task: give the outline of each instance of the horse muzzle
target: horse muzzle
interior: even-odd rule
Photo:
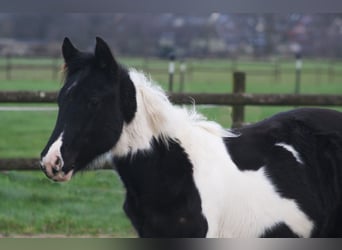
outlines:
[[[44,156],[40,162],[40,166],[42,170],[46,175],[49,178],[57,182],[62,182],[69,181],[73,175],[74,171],[73,169],[66,171],[63,167],[64,163],[61,157],[57,155],[56,156],[47,158],[45,157]]]

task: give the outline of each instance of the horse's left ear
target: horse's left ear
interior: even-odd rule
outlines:
[[[62,48],[62,53],[64,60],[65,63],[67,64],[74,59],[79,56],[80,53],[78,49],[73,46],[75,45],[73,45],[68,37],[65,37],[63,41]]]
[[[105,69],[110,69],[115,71],[118,69],[118,65],[114,58],[110,49],[106,42],[101,38],[100,37],[96,37],[95,55],[96,61],[99,67]]]

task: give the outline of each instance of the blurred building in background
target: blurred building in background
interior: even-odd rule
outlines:
[[[59,54],[61,41],[65,36],[69,36],[82,49],[92,48],[96,36],[101,36],[106,39],[116,53],[125,56],[143,56],[166,57],[172,52],[181,57],[239,57],[243,56],[254,57],[285,56],[293,56],[294,50],[299,48],[306,57],[342,58],[342,14],[236,14],[214,13],[203,16],[171,14],[91,14],[86,13],[68,14],[51,14],[47,15],[2,13],[0,17],[0,56],[5,54],[36,56]]]

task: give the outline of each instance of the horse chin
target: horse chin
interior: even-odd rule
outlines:
[[[113,166],[113,161],[112,163],[113,156],[111,150],[110,150],[106,152],[95,157],[95,158],[85,165],[85,169],[90,170],[102,169],[103,168],[107,166]]]
[[[70,181],[74,173],[74,170],[73,169],[71,170],[70,171],[66,173],[62,171],[59,172],[55,175],[51,177],[50,177],[53,181],[60,182],[65,182]]]

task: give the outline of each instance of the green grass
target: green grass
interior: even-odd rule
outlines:
[[[78,175],[69,183],[54,183],[49,180],[40,172],[24,172],[9,171],[0,173],[0,234],[10,235],[23,234],[42,234],[92,235],[105,234],[121,237],[135,237],[134,231],[122,211],[123,195],[124,191],[119,179],[113,171],[100,171],[86,172]],[[0,158],[38,157],[49,137],[56,121],[57,111],[41,112],[14,112],[0,111]],[[216,72],[207,72],[189,71],[186,75],[185,92],[225,93],[232,91],[232,77],[229,71],[232,62],[225,60],[199,60],[188,63],[188,69],[199,67],[224,68],[228,71]],[[247,93],[294,93],[294,72],[284,73],[277,78],[273,73],[273,64],[262,62],[258,63],[245,61],[239,61],[237,69],[247,71]],[[329,61],[316,61],[304,61],[301,89],[301,93],[314,93],[337,94],[342,93],[342,63],[334,64],[335,76],[328,75],[328,70],[331,65]],[[48,70],[33,71],[27,70],[12,70],[12,80],[6,80],[5,72],[0,71],[0,90],[58,90],[61,85],[62,73],[57,79],[53,79],[52,71]],[[168,62],[150,59],[147,67],[143,59],[135,58],[123,58],[123,64],[141,69],[145,68],[155,81],[159,83],[163,88],[167,89],[168,76],[166,71]],[[198,110],[210,119],[218,122],[226,127],[231,127],[231,107],[198,106]],[[294,108],[292,107],[265,107],[247,106],[246,111],[246,122],[255,122],[278,112]],[[51,65],[51,60],[47,59],[36,60],[26,59],[13,59],[12,64],[42,64]],[[285,61],[280,64],[282,69],[293,70],[293,62]],[[175,90],[179,89],[179,77],[178,72],[175,76]],[[259,75],[248,73],[257,70],[264,70],[267,74]],[[151,68],[165,69],[165,73],[155,72]],[[0,65],[6,63],[0,58]],[[1,104],[0,106],[8,106],[14,104]],[[53,104],[44,104],[48,106],[56,106]],[[26,104],[31,106],[39,104]]]
[[[49,91],[56,91],[60,89],[61,85],[62,84],[56,81],[43,80],[39,79],[39,80],[30,79],[24,80],[19,79],[15,79],[13,80],[0,80],[0,91],[8,91],[27,90],[36,91],[40,90]]]
[[[47,141],[53,129],[57,114],[57,112],[10,112],[0,111],[0,129],[1,133],[0,148],[0,157],[5,158],[33,157],[37,157]]]
[[[72,182],[66,183],[54,183],[49,180],[40,172],[20,172],[12,171],[0,173],[0,234],[6,235],[21,234],[49,233],[71,235],[80,235],[85,234],[94,236],[103,234],[110,235],[114,237],[135,237],[135,234],[131,227],[130,222],[125,217],[122,209],[123,197],[123,189],[119,179],[113,171],[94,171],[81,174],[75,176]]]

